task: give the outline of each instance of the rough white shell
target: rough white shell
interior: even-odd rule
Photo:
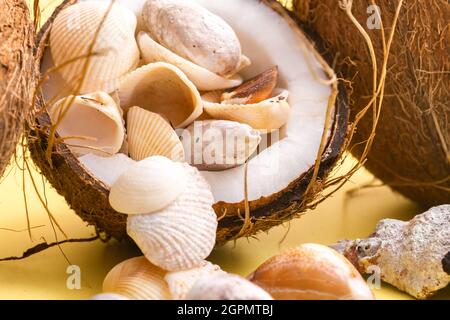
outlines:
[[[249,125],[255,129],[265,129],[267,130],[278,129],[285,125],[289,119],[290,107],[288,100],[289,92],[285,90],[276,89],[274,97],[254,104],[228,104],[210,99],[215,96],[214,94],[208,94],[203,96],[204,108],[205,112],[215,119],[229,120],[244,123]]]
[[[199,169],[208,171],[229,169],[243,164],[256,150],[261,141],[261,137],[259,133],[248,125],[232,121],[218,120],[206,120],[204,121],[197,121],[181,132],[180,136],[186,155],[186,161]]]
[[[102,156],[109,156],[117,153],[120,149],[123,143],[125,135],[125,129],[120,109],[112,98],[104,92],[95,92],[95,93],[79,96],[70,96],[57,101],[49,110],[49,114],[53,125],[57,125],[57,132],[75,155],[81,155],[92,153]]]
[[[115,293],[126,297],[133,300],[167,300],[171,299],[169,289],[166,282],[164,281],[165,271],[153,265],[144,258],[146,257],[137,257],[125,261],[115,266],[107,275],[103,283],[103,291]]]
[[[187,187],[189,176],[181,163],[176,163],[165,157],[159,156],[153,156],[132,165],[122,174],[112,186],[110,191],[109,200],[112,208],[121,213],[128,214],[148,214],[162,209],[168,206],[184,192]]]
[[[127,116],[127,126],[129,155],[135,160],[142,160],[151,156],[159,155],[164,156],[174,161],[184,161],[185,157],[183,146],[175,131],[166,120],[157,114],[138,107],[133,107],[129,109]]]
[[[201,278],[208,275],[218,273],[224,273],[219,266],[213,264],[207,261],[203,261],[203,263],[198,267],[191,269],[182,271],[172,272],[168,272],[165,277],[165,281],[168,283],[169,289],[171,293],[172,299],[177,300],[184,300],[189,292],[192,288],[196,281]]]
[[[103,301],[110,300],[129,300],[128,298],[122,295],[114,293],[104,293],[93,296],[89,299],[92,300],[99,300]]]
[[[148,0],[145,5],[142,13],[143,21],[152,38],[165,47],[180,56],[194,63],[219,75],[227,77],[235,74],[240,66],[241,58],[241,46],[238,37],[232,28],[220,17],[212,13],[203,7],[196,3],[182,0]]]
[[[137,37],[138,44],[140,48],[143,60],[147,63],[162,61],[169,63],[176,66],[183,71],[199,90],[203,91],[207,91],[237,87],[242,84],[243,79],[237,74],[229,78],[222,77],[177,55],[156,42],[145,32],[140,32]],[[249,60],[245,59],[240,69],[248,65]]]
[[[136,27],[136,18],[132,12],[118,4],[114,4],[110,7],[110,3],[97,1],[87,1],[71,5],[58,14],[52,26],[50,37],[50,49],[54,63],[62,77],[75,89],[80,88],[76,92],[82,94],[97,91],[111,92],[116,88],[122,78],[138,65],[140,53],[134,36]]]
[[[187,300],[274,300],[266,291],[247,280],[237,275],[222,273],[216,273],[214,274],[205,276],[199,279],[194,285],[186,297]]]
[[[175,66],[162,62],[147,64],[134,71],[126,77],[119,87],[119,95],[122,107],[126,112],[130,107],[137,106],[161,115],[169,120],[172,125],[176,128],[184,127],[188,125],[201,115],[203,111],[201,98],[199,92],[195,86],[186,76],[182,71]]]
[[[197,169],[186,164],[182,164],[188,175],[187,188],[171,205],[161,211],[146,215],[134,215],[128,217],[127,228],[128,234],[136,243],[150,262],[168,271],[177,271],[190,269],[200,265],[205,258],[210,254],[215,244],[217,225],[217,217],[212,207],[215,201],[208,185]]]
[[[101,157],[93,154],[89,154],[81,156],[78,160],[83,164],[85,168],[101,181],[105,183],[106,186],[110,188],[127,169],[136,162],[124,154],[119,153],[110,157]]]

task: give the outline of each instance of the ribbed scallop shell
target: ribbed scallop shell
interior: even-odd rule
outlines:
[[[224,273],[218,265],[215,265],[207,261],[203,261],[203,263],[198,267],[192,269],[181,271],[172,272],[168,272],[165,277],[165,280],[168,284],[171,295],[173,300],[184,300],[191,289],[197,280],[203,277],[211,274],[220,273]]]
[[[50,49],[54,63],[62,77],[74,88],[79,88],[78,93],[82,94],[97,91],[111,92],[116,88],[122,78],[138,65],[140,53],[134,35],[136,27],[136,18],[130,10],[118,4],[110,6],[109,2],[93,1],[85,1],[71,5],[58,14],[52,26],[50,37]]]
[[[133,107],[128,110],[127,119],[128,147],[131,158],[138,161],[148,157],[157,155],[164,156],[174,161],[184,162],[185,156],[183,146],[176,132],[164,118],[157,114],[138,107]]]
[[[48,109],[52,124],[57,125],[57,132],[74,154],[78,156],[90,153],[106,157],[115,154],[121,149],[125,136],[125,130],[121,110],[117,105],[113,98],[104,92],[95,92],[95,93],[79,96],[69,96],[58,101]]]
[[[166,272],[163,270],[153,265],[144,258],[146,257],[136,257],[123,262],[114,267],[107,275],[103,283],[103,291],[115,293],[126,297],[133,300],[170,300],[171,298],[168,286],[164,279]]]
[[[146,215],[128,216],[127,229],[128,234],[136,243],[150,262],[168,271],[177,271],[190,269],[200,265],[205,258],[210,254],[215,244],[217,227],[217,217],[212,207],[214,199],[208,184],[196,169],[187,164],[183,164],[188,175],[187,188],[171,205],[161,211]]]
[[[199,92],[195,86],[186,76],[182,71],[175,66],[162,62],[148,64],[139,68],[134,71],[127,76],[120,85],[119,90],[119,95],[122,108],[127,112],[130,107],[137,106],[161,115],[168,119],[173,127],[178,128],[184,127],[188,125],[201,115],[203,111],[201,98]]]
[[[102,301],[113,300],[129,300],[128,298],[122,295],[114,293],[101,293],[103,294],[98,294],[90,298],[90,300],[98,300]]]
[[[177,55],[156,42],[145,32],[140,32],[137,37],[138,44],[140,48],[142,57],[145,63],[151,63],[161,61],[167,62],[180,68],[195,85],[200,91],[209,91],[236,87],[242,84],[243,79],[237,74],[229,78],[222,77]],[[239,70],[250,64],[249,58],[244,57]]]
[[[262,129],[269,130],[278,129],[285,125],[289,119],[290,109],[288,101],[289,91],[279,89],[275,91],[276,96],[272,98],[253,104],[229,104],[212,99],[218,95],[214,92],[203,96],[203,105],[205,112],[215,119],[235,121],[247,124],[256,129]]]

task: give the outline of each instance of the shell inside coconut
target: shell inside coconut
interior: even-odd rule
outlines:
[[[239,73],[243,78],[248,79],[274,65],[278,66],[280,75],[277,87],[285,89],[289,92],[290,115],[286,125],[274,134],[269,135],[270,140],[260,145],[259,154],[248,161],[247,176],[247,192],[253,225],[246,233],[240,233],[244,222],[237,216],[245,211],[245,166],[217,172],[202,171],[202,175],[211,187],[215,202],[214,208],[218,216],[226,215],[220,220],[218,232],[218,244],[238,236],[249,235],[269,228],[293,217],[303,210],[316,194],[303,195],[309,184],[321,143],[326,121],[330,120],[331,125],[327,133],[326,148],[321,155],[321,165],[318,172],[318,179],[325,179],[340,155],[346,132],[348,113],[343,91],[335,101],[336,89],[327,80],[334,77],[333,72],[316,52],[311,43],[281,5],[274,1],[228,0],[213,1],[195,0],[201,5],[222,18],[233,28],[241,42],[243,53],[251,59],[252,65]],[[57,143],[53,155],[53,170],[44,156],[48,137],[45,132],[36,131],[33,136],[39,139],[30,139],[30,148],[35,161],[58,191],[63,194],[76,212],[85,220],[113,237],[120,239],[126,236],[126,216],[118,213],[112,209],[108,201],[109,187],[87,171],[63,143]],[[41,69],[44,73],[51,65],[46,48],[52,21],[59,14],[58,9],[40,34],[38,55]],[[65,82],[50,77],[50,81],[44,85],[44,97],[49,98],[62,91]],[[47,114],[41,113],[38,117],[38,124],[43,127],[48,126],[50,122]],[[333,112],[329,112],[329,106],[334,107]]]

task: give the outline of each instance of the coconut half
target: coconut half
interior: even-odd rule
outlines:
[[[273,0],[194,0],[221,17],[233,27],[241,42],[243,51],[252,61],[252,65],[241,72],[244,78],[248,79],[277,64],[280,74],[278,86],[289,91],[289,103],[292,109],[289,121],[278,134],[279,142],[273,143],[275,133],[270,134],[271,141],[262,146],[258,155],[248,161],[247,180],[245,176],[245,166],[218,172],[201,172],[211,186],[215,200],[214,208],[220,219],[217,239],[219,244],[240,236],[247,236],[281,223],[294,217],[305,209],[321,190],[320,183],[315,183],[311,193],[304,194],[310,184],[317,156],[319,152],[330,102],[334,108],[329,120],[332,124],[327,133],[327,146],[321,157],[321,163],[318,173],[318,181],[324,181],[341,154],[347,132],[348,110],[343,87],[338,90],[330,84],[335,77],[333,72],[315,50],[312,43],[280,4]],[[109,190],[107,185],[88,172],[63,143],[55,144],[51,167],[45,157],[48,136],[45,130],[36,130],[31,134],[30,147],[33,159],[57,190],[64,196],[71,206],[84,220],[117,239],[126,238],[126,216],[115,212],[108,203]],[[37,62],[43,73],[49,67],[47,51],[48,37],[53,21],[62,8],[74,2],[65,1],[41,30],[38,40]],[[40,99],[38,107],[43,105],[45,97],[49,98],[62,89],[64,83],[51,78],[44,86],[44,96]],[[242,232],[245,212],[245,179],[247,182],[247,197],[249,204],[252,227]],[[47,113],[41,113],[37,118],[38,127],[45,128],[51,124]],[[321,41],[311,35],[317,46]]]

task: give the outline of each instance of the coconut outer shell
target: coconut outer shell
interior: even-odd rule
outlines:
[[[317,181],[311,188],[312,192],[305,194],[313,175],[313,167],[308,171],[295,180],[283,191],[250,203],[251,227],[242,230],[244,222],[241,216],[245,212],[244,201],[238,204],[216,203],[214,208],[220,220],[217,235],[217,244],[221,245],[235,238],[253,235],[259,231],[265,231],[297,216],[306,210],[322,190],[322,184],[338,161],[342,154],[347,135],[349,113],[345,88],[340,85],[335,107],[334,122],[327,147],[321,159],[321,163]],[[103,183],[87,173],[75,156],[71,153],[65,144],[59,142],[54,145],[51,166],[46,158],[50,120],[46,112],[37,113],[35,127],[29,131],[28,142],[31,155],[35,163],[53,186],[66,200],[73,210],[87,223],[95,226],[98,231],[105,235],[119,240],[128,238],[126,231],[126,222],[127,216],[113,210],[108,202],[109,191]],[[36,40],[36,63],[38,69],[44,52],[48,42],[49,29],[56,16],[63,8],[76,2],[72,0],[67,0],[55,10],[52,16],[42,28]],[[274,0],[261,1],[281,14],[285,10]],[[321,41],[313,32],[307,33],[314,41],[316,46],[320,46]],[[35,109],[45,110],[43,98],[39,97]],[[330,56],[324,56],[330,64],[332,60]],[[293,20],[288,20],[294,24]]]
[[[0,0],[0,176],[2,176],[9,162],[11,157],[15,151],[18,140],[23,131],[25,120],[29,115],[31,110],[31,99],[33,92],[33,85],[34,75],[33,71],[34,65],[33,53],[32,53],[34,34],[28,8],[25,1],[17,0]]]
[[[445,0],[408,0],[403,2],[390,54],[383,107],[378,125],[376,137],[366,165],[371,172],[395,190],[426,207],[450,202],[450,109],[449,105],[450,89],[450,27],[450,3]],[[325,39],[328,51],[338,58],[337,62],[345,78],[352,81],[351,119],[367,104],[372,91],[372,73],[371,62],[367,48],[363,39],[344,11],[339,8],[339,2],[335,0],[293,0],[295,14],[319,34],[321,38]],[[371,1],[353,1],[352,12],[371,37],[376,53],[379,70],[382,64],[383,54],[381,31],[376,29],[368,30],[367,23],[374,15],[366,13]],[[399,1],[385,0],[378,0],[374,3],[379,7],[383,23],[388,38]],[[369,137],[372,126],[372,110],[359,124],[352,144],[364,141]],[[357,157],[361,156],[363,147],[353,148],[353,154]]]

